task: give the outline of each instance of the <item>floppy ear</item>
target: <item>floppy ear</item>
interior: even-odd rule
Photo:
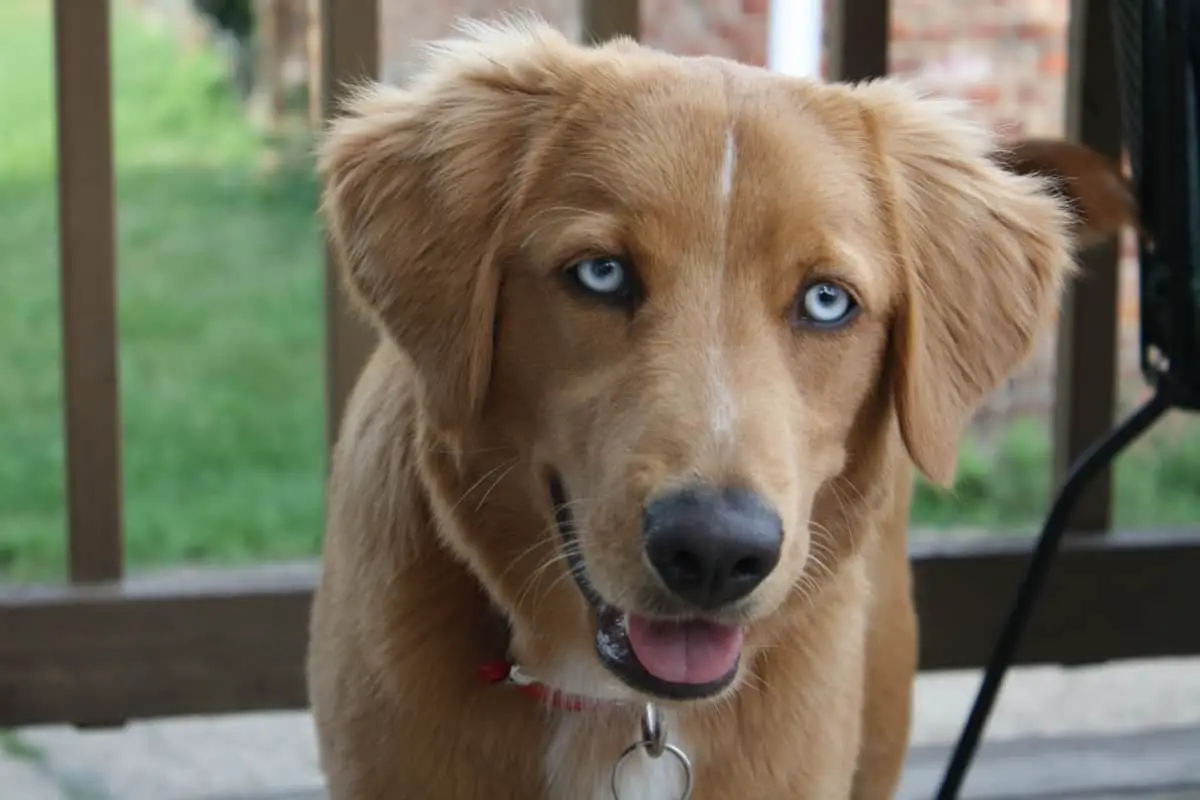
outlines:
[[[1053,190],[1070,202],[1075,223],[1073,230],[1080,248],[1088,247],[1104,240],[1125,226],[1137,224],[1137,205],[1128,181],[1117,163],[1084,145],[1060,139],[1026,138],[998,150],[994,155],[997,162],[1010,171],[1025,174],[1036,174],[1045,177]]]
[[[520,203],[520,178],[535,129],[548,127],[571,46],[563,36],[533,20],[499,25],[464,23],[462,37],[430,44],[425,65],[404,89],[372,84],[357,89],[332,125],[319,152],[318,167],[323,183],[323,211],[346,288],[375,323],[411,359],[422,387],[425,410],[444,429],[459,430],[481,411],[491,370],[493,329],[500,281],[498,250],[508,214]]]
[[[969,121],[959,103],[922,97],[901,83],[885,80],[858,87],[855,91],[864,100],[891,207],[894,243],[902,265],[905,294],[893,328],[893,391],[902,438],[917,467],[933,482],[946,486],[953,481],[959,437],[985,395],[1001,384],[1031,352],[1037,336],[1054,317],[1065,277],[1075,269],[1070,250],[1068,211],[1039,178],[1005,171],[990,156],[995,147],[986,129]]]

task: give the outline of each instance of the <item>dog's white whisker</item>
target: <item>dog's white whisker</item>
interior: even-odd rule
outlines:
[[[562,553],[562,557],[547,562],[543,569],[539,570],[537,580],[527,583],[527,589],[522,592],[521,597],[522,602],[526,599],[531,598],[531,614],[535,619],[538,615],[538,610],[542,602],[554,594],[555,590],[564,582],[573,578],[573,573],[570,568],[562,570],[546,588],[539,592],[535,592],[537,586],[541,584],[541,580],[551,568],[566,561],[566,555]]]
[[[567,561],[567,553],[556,553],[545,560],[533,570],[523,583],[518,595],[516,602],[517,607],[521,607],[551,569]],[[563,571],[542,595],[549,595],[564,575],[570,575],[570,569]],[[533,594],[535,600],[533,604],[536,609],[537,604],[536,599],[537,595]]]
[[[545,536],[554,529],[552,525],[538,535],[531,544],[524,548],[512,557],[508,565],[500,574],[499,578],[501,582],[515,569],[523,564],[528,557],[535,554],[538,549],[553,548],[551,554],[558,554],[558,548],[554,547],[553,541]]]
[[[476,489],[480,486],[490,477],[495,474],[504,470],[511,469],[511,461],[506,461],[491,468],[483,473],[475,482],[470,485],[450,507],[450,511],[456,510],[461,503]]]
[[[505,477],[506,477],[516,468],[517,464],[512,464],[499,475],[491,484],[476,504],[475,509],[477,512],[481,510],[487,499]]]

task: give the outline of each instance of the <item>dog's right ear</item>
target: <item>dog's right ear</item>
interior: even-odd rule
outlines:
[[[481,410],[490,377],[493,329],[500,279],[497,251],[509,212],[520,204],[521,180],[536,130],[547,130],[580,51],[555,30],[531,20],[498,24],[469,23],[462,27],[463,36],[430,44],[426,63],[404,89],[375,84],[359,88],[346,103],[343,116],[334,121],[319,152],[318,167],[323,183],[323,211],[345,286],[374,322],[413,362],[421,385],[425,409],[440,428],[461,431]]]
[[[1019,174],[1035,174],[1043,177],[1051,189],[1068,201],[1074,217],[1074,233],[1078,247],[1083,248],[1099,243],[1121,230],[1124,226],[1137,224],[1137,205],[1128,181],[1117,163],[1082,144],[1061,139],[1025,138],[997,151],[993,156],[1002,167]]]

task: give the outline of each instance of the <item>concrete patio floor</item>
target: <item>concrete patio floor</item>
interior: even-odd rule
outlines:
[[[991,800],[1040,796],[1060,798],[1142,797],[1175,800],[1200,797],[1200,658],[1114,664],[1080,669],[1034,668],[1012,672],[989,729],[989,742],[963,796]],[[79,731],[63,726],[32,728],[0,735],[0,800],[319,800],[322,796],[313,734],[307,713],[272,713],[208,718],[190,718],[134,723],[118,730]],[[978,672],[923,674],[918,682],[913,735],[914,749],[899,800],[930,798],[978,683]],[[1154,788],[1130,795],[1135,786]]]

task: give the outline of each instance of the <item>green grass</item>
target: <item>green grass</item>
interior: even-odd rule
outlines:
[[[9,729],[0,729],[0,752],[19,760],[27,762],[40,762],[45,758],[41,750],[20,738],[18,733]]]
[[[215,54],[186,52],[166,33],[118,12],[114,24],[115,129],[119,212],[119,288],[124,502],[128,559],[133,568],[176,563],[227,563],[313,555],[318,550],[323,486],[322,251],[315,211],[316,190],[307,158],[286,158],[282,170],[262,169],[267,143],[245,120]],[[0,578],[53,579],[62,577],[65,543],[50,7],[46,0],[6,0],[0,4],[0,308]],[[921,525],[1027,531],[1035,528],[1049,495],[1049,442],[1044,426],[1022,422],[989,448],[970,441],[964,446],[957,486],[949,494],[918,486],[913,517]],[[1200,523],[1200,425],[1175,422],[1169,432],[1135,449],[1118,469],[1116,519],[1127,527]]]
[[[1045,422],[1023,419],[1011,424],[996,441],[986,448],[974,439],[967,439],[961,448],[955,485],[950,492],[940,491],[919,480],[913,502],[913,522],[932,527],[968,527],[1027,534],[1039,528],[1051,500],[1051,435]],[[1114,525],[1128,529],[1200,526],[1200,417],[1172,414],[1116,461],[1113,489]]]
[[[130,565],[206,561],[224,562],[311,554],[319,541],[323,486],[322,257],[311,168],[302,161],[275,171],[261,169],[265,142],[245,121],[213,53],[184,53],[173,39],[117,12],[113,31],[114,125],[117,170],[120,356],[126,537]],[[0,402],[0,573],[17,579],[58,577],[63,571],[64,529],[57,237],[50,4],[40,0],[7,0],[0,8],[0,207]]]

